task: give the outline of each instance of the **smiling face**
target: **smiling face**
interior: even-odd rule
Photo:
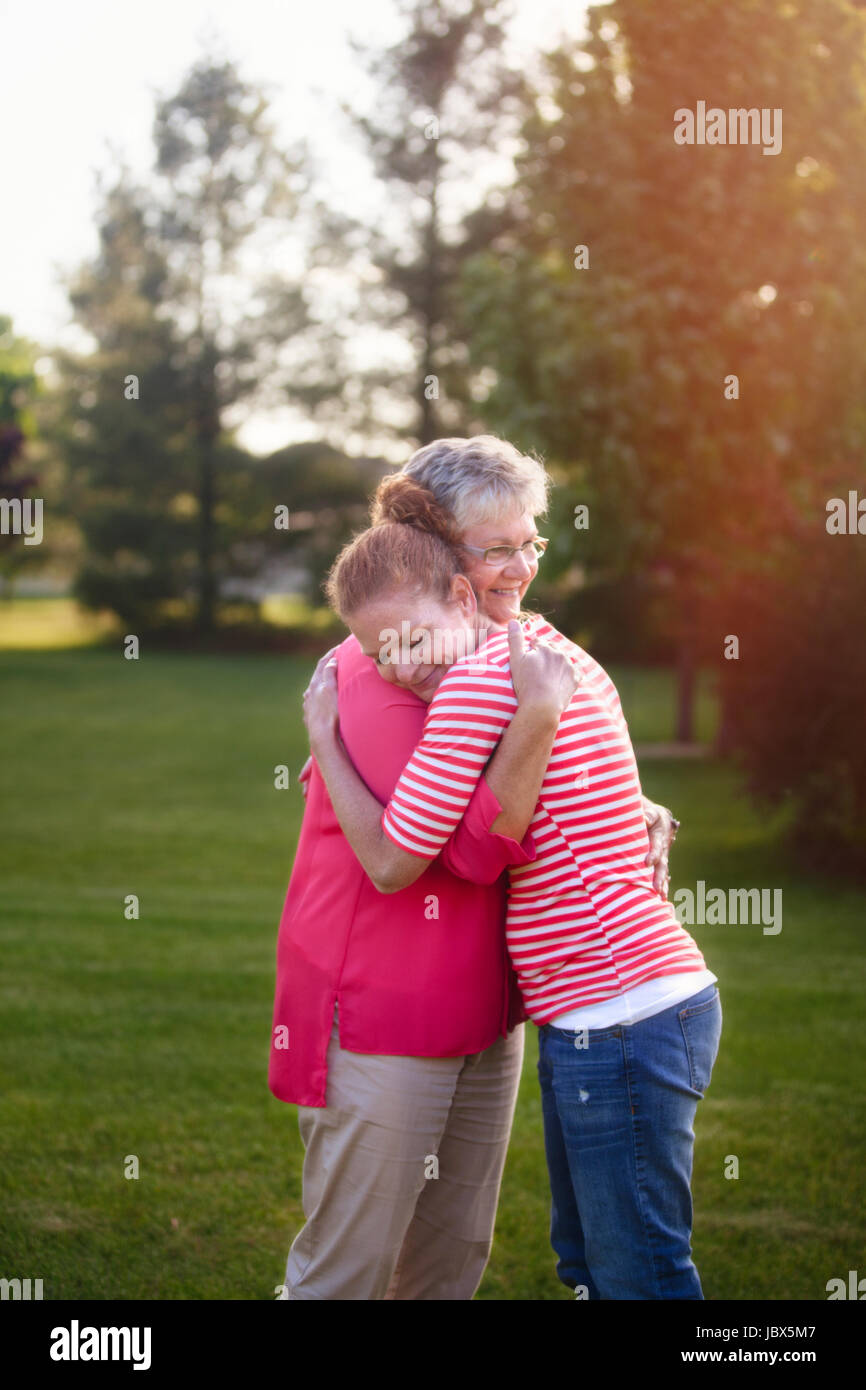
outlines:
[[[462,566],[473,587],[480,611],[494,626],[504,626],[510,620],[518,617],[524,595],[538,571],[538,557],[532,553],[528,558],[518,551],[503,565],[490,565],[481,556],[466,552],[461,559]],[[470,527],[463,531],[461,539],[468,545],[484,549],[500,543],[519,547],[538,536],[532,513],[516,511]]]
[[[388,682],[410,691],[427,704],[431,701],[440,682],[452,662],[473,646],[478,610],[472,588],[464,575],[457,575],[452,582],[450,599],[445,603],[409,590],[379,596],[348,616],[348,624],[365,655],[376,661],[378,674]]]

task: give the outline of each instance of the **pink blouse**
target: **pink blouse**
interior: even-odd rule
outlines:
[[[381,895],[367,877],[342,832],[314,760],[309,780],[300,838],[280,924],[268,1083],[273,1095],[286,1102],[315,1107],[326,1106],[327,1050],[336,1002],[339,1006],[340,1043],[348,1051],[381,1055],[458,1056],[480,1052],[527,1017],[507,955],[504,931],[506,901],[504,869],[534,861],[535,845],[529,832],[520,844],[489,829],[502,808],[482,776],[464,816],[437,858],[413,885],[395,894]],[[384,681],[351,636],[337,650],[340,733],[350,757],[371,792],[385,805],[420,739],[428,706],[408,691]]]

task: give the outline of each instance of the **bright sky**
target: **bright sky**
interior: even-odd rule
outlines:
[[[57,274],[96,253],[94,169],[110,167],[112,147],[142,176],[152,165],[151,129],[156,96],[171,93],[209,40],[236,65],[242,78],[270,90],[272,119],[284,145],[303,135],[311,146],[330,199],[355,211],[373,196],[369,168],[340,111],[340,100],[363,101],[365,80],[346,42],[351,35],[369,44],[394,42],[402,28],[392,0],[148,0],[140,5],[121,0],[0,0],[0,52],[3,56],[4,140],[2,163],[3,210],[0,219],[0,313],[12,314],[15,332],[50,347],[56,343],[79,344]],[[585,0],[513,0],[512,61],[584,29]],[[282,413],[250,421],[241,436],[248,448],[264,451],[287,441],[288,418]]]

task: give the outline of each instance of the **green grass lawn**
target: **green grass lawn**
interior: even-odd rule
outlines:
[[[300,1223],[301,1147],[294,1109],[271,1097],[266,1082],[277,926],[297,835],[302,800],[293,779],[306,754],[299,700],[313,663],[282,657],[222,658],[145,653],[134,663],[108,649],[0,652],[4,718],[3,942],[0,1129],[0,1167],[4,1181],[0,1276],[43,1279],[46,1299],[269,1299],[282,1279],[287,1248]],[[708,1298],[824,1299],[826,1280],[863,1266],[863,1105],[858,1082],[865,894],[796,873],[780,857],[776,829],[738,797],[734,775],[715,763],[661,762],[645,766],[644,789],[682,817],[673,884],[783,888],[784,930],[765,937],[759,927],[696,927],[695,934],[720,979],[725,1020],[721,1053],[711,1088],[698,1110],[694,1249]],[[495,1247],[479,1298],[563,1299],[547,1238],[548,1200],[535,1065],[536,1030],[528,1024],[526,1069],[504,1183]],[[643,739],[669,737],[663,673],[631,674],[622,691],[627,713]],[[290,790],[274,790],[274,766],[285,762],[293,773]],[[140,896],[140,920],[124,919],[124,897]],[[123,1178],[127,1154],[140,1160],[139,1180]],[[739,1180],[724,1179],[727,1155],[739,1158]]]

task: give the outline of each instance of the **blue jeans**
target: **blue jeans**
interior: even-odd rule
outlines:
[[[722,1012],[717,985],[711,985],[689,998],[638,1023],[575,1033],[549,1025],[540,1026],[538,1070],[542,1094],[545,1146],[552,1192],[551,1243],[558,1257],[557,1273],[562,1282],[586,1299],[703,1299],[700,1281],[691,1257],[693,1124],[697,1105],[709,1083],[721,1036]]]

